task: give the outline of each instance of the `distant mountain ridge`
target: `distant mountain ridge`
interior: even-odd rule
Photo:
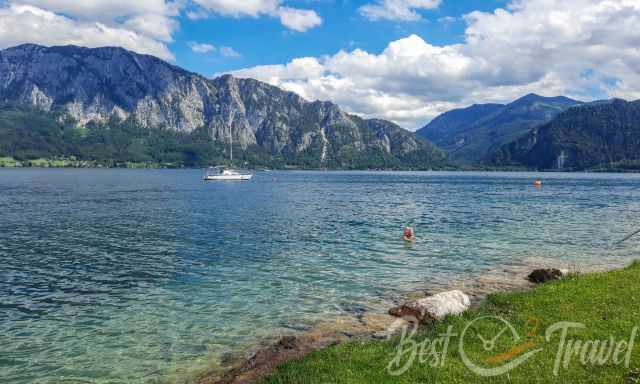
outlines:
[[[549,122],[533,129],[525,136],[500,148],[489,156],[489,163],[496,165],[517,165],[544,170],[559,170],[572,171],[598,168],[605,169],[622,169],[627,168],[640,169],[640,100],[632,102],[615,99],[610,101],[600,101],[568,109]]]
[[[390,122],[382,120],[366,120],[346,113],[333,103],[320,101],[310,102],[291,92],[251,79],[239,79],[229,76],[208,79],[165,62],[152,56],[137,54],[121,48],[88,48],[73,46],[49,47],[28,44],[0,51],[0,104],[34,108],[73,119],[78,127],[127,123],[148,129],[168,129],[184,135],[205,134],[216,144],[227,143],[231,134],[234,143],[244,150],[267,155],[284,163],[314,167],[429,167],[445,160],[445,154],[430,143]],[[20,136],[14,131],[10,137]]]
[[[458,161],[469,163],[476,163],[484,159],[489,152],[526,134],[534,127],[549,121],[563,111],[570,107],[583,103],[563,96],[553,97],[545,97],[534,94],[529,94],[508,104],[476,104],[466,108],[452,110],[439,116],[416,133],[431,141],[448,152],[451,158]]]

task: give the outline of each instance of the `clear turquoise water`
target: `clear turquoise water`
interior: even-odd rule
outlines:
[[[371,308],[420,287],[444,285],[454,279],[536,256],[585,264],[621,264],[637,255],[638,239],[612,248],[611,243],[640,226],[640,175],[544,174],[541,190],[531,185],[537,174],[310,172],[261,172],[249,183],[202,183],[200,172],[184,170],[5,170],[0,170],[0,383],[156,383],[188,376],[189,371],[212,365],[223,355],[246,348],[260,338],[300,328],[341,313]],[[408,248],[400,239],[402,228],[407,222],[415,227],[420,241]]]

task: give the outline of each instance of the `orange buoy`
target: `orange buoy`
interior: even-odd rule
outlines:
[[[539,187],[543,186],[542,185],[542,181],[540,180],[535,180],[534,182],[534,186]]]

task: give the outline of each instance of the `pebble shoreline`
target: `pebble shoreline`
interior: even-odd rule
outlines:
[[[278,340],[261,346],[248,358],[241,358],[231,363],[229,368],[224,371],[214,370],[198,374],[193,382],[200,384],[246,384],[254,382],[269,375],[278,366],[288,361],[301,358],[314,351],[351,340],[386,339],[407,323],[400,319],[387,313],[365,312],[357,315],[342,315],[333,319],[319,322],[307,330],[282,337]],[[402,302],[423,298],[436,293],[453,290],[460,290],[471,298],[471,308],[476,308],[489,294],[501,292],[512,292],[523,291],[536,286],[526,278],[533,270],[541,268],[555,268],[574,273],[583,273],[610,270],[625,265],[594,265],[578,268],[577,266],[551,259],[531,258],[519,263],[485,271],[473,276],[454,281],[446,286],[423,290],[409,293]]]

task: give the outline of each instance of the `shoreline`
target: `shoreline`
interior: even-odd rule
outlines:
[[[289,335],[275,335],[269,340],[263,340],[247,350],[243,357],[234,357],[225,368],[214,368],[196,373],[188,382],[198,384],[248,384],[256,382],[269,376],[279,366],[290,361],[301,359],[313,352],[346,342],[360,340],[384,340],[394,335],[396,330],[403,325],[404,321],[385,312],[365,312],[340,315],[330,319],[319,321],[306,330],[293,332]],[[457,289],[462,291],[471,298],[471,308],[476,309],[490,294],[510,292],[523,292],[533,288],[537,285],[526,280],[529,273],[538,268],[556,268],[579,274],[610,271],[622,268],[630,263],[633,259],[607,264],[576,265],[570,262],[560,262],[554,259],[528,258],[519,262],[479,271],[473,274],[462,276],[446,285],[429,287],[407,293],[404,297],[391,300],[389,309],[406,301],[425,297],[437,293]]]
[[[446,167],[437,169],[425,168],[370,168],[309,168],[289,166],[282,168],[271,168],[265,167],[245,168],[253,172],[276,171],[280,172],[291,171],[329,172],[421,172],[438,173],[442,172],[477,173],[538,173],[553,174],[557,173],[578,174],[640,174],[640,169],[604,169],[600,168],[583,170],[548,170],[526,169],[514,167],[499,168],[467,167]],[[62,160],[38,159],[27,165],[21,164],[18,160],[13,163],[0,163],[0,169],[20,170],[29,169],[74,169],[105,170],[109,169],[126,170],[204,170],[209,166],[189,166],[177,164],[139,163],[128,162],[115,164],[109,164],[101,162],[87,161],[79,161],[72,164]]]

